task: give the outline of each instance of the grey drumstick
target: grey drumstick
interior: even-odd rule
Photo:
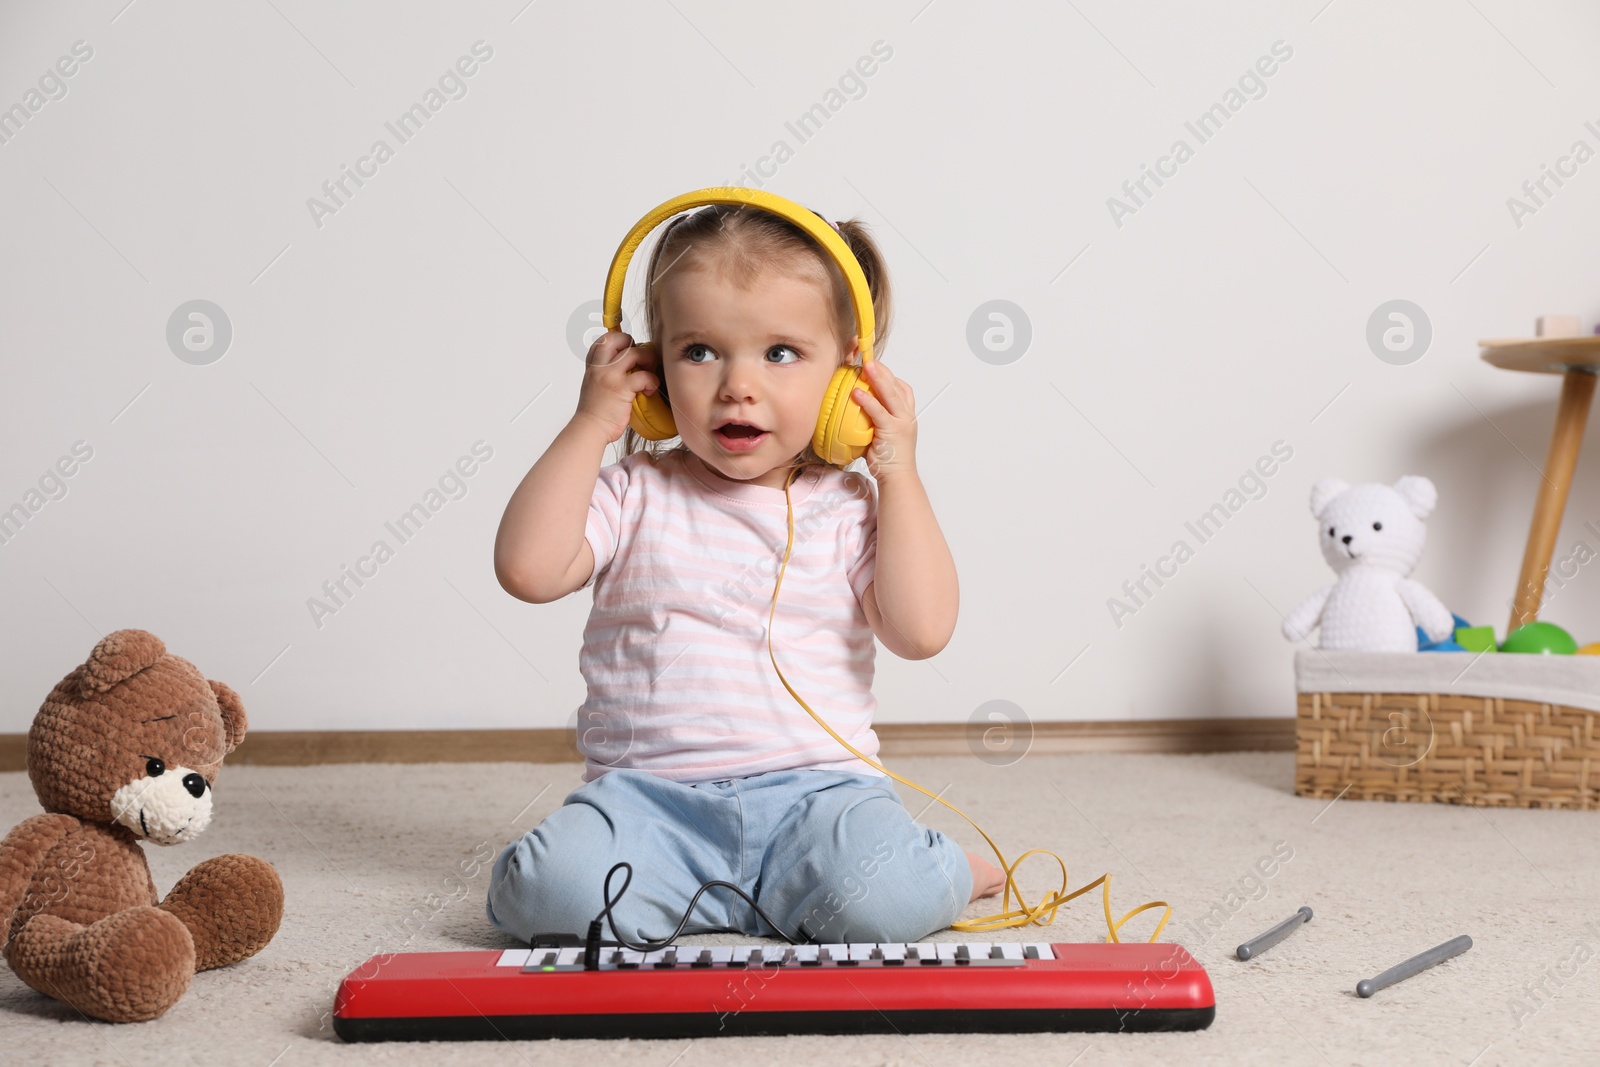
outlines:
[[[1236,954],[1239,960],[1248,960],[1283,940],[1296,928],[1312,919],[1312,909],[1303,906],[1292,916],[1265,932],[1237,947]]]
[[[1473,945],[1469,935],[1461,935],[1442,944],[1421,953],[1383,972],[1374,978],[1360,981],[1355,988],[1358,996],[1365,998],[1372,996],[1376,991],[1413,976],[1426,969],[1466,951]]]

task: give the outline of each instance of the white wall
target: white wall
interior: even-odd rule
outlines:
[[[81,39],[94,53],[0,150],[5,219],[0,256],[0,508],[17,503],[81,440],[94,454],[0,551],[0,598],[6,609],[0,732],[24,731],[50,686],[112,628],[142,627],[242,693],[257,729],[562,726],[584,697],[576,658],[590,593],[535,607],[501,592],[491,570],[492,537],[508,494],[573,410],[582,367],[566,341],[570,317],[599,296],[610,255],[632,222],[660,201],[693,188],[742,181],[873,227],[888,255],[899,300],[887,361],[925,404],[918,461],[961,571],[962,617],[949,648],[927,663],[879,652],[881,720],[963,722],[984,701],[1010,699],[1036,720],[1292,714],[1292,647],[1278,635],[1279,615],[1326,580],[1306,499],[1317,476],[1366,481],[1427,473],[1442,497],[1419,577],[1470,620],[1504,627],[1554,410],[1558,380],[1481,364],[1477,339],[1530,335],[1538,313],[1600,314],[1593,267],[1600,214],[1600,161],[1589,161],[1534,213],[1516,221],[1506,202],[1580,140],[1600,149],[1600,12],[1585,3],[1212,3],[1207,5],[811,3],[780,19],[770,5],[739,3],[357,5],[107,2],[90,5],[7,5],[0,13],[0,108],[17,103]],[[1135,616],[1115,626],[1106,603],[1280,439],[1294,456]],[[1397,297],[1417,302],[1432,322],[1432,346],[1409,366],[1380,362],[1364,340],[1369,314]],[[181,362],[166,343],[168,317],[194,298],[219,304],[234,331],[228,352],[207,366]],[[968,317],[995,298],[1023,308],[1033,339],[1021,359],[995,366],[968,347]],[[408,545],[384,529],[481,440],[494,454]],[[407,144],[385,129],[480,40],[494,52]],[[1185,129],[1279,41],[1293,52],[1206,144]],[[306,601],[381,537],[398,551],[338,613],[315,625]],[[1557,554],[1600,545],[1599,441],[1582,463]],[[1599,565],[1588,565],[1558,594],[1545,616],[1600,641]],[[315,221],[306,202],[382,137],[395,152],[337,212]],[[785,125],[819,102],[873,46],[893,51],[805,144]],[[1194,154],[1120,226],[1106,202],[1182,137]],[[781,139],[793,152],[773,174],[740,177]]]

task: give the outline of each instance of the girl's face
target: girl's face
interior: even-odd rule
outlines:
[[[811,441],[826,388],[842,359],[824,290],[818,282],[768,271],[743,290],[707,269],[672,271],[656,283],[663,337],[658,349],[676,426],[685,445],[713,471],[730,479],[782,489],[789,464]]]

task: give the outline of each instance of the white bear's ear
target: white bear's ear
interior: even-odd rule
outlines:
[[[1320,519],[1323,513],[1332,501],[1350,487],[1348,483],[1338,478],[1324,478],[1316,482],[1312,487],[1310,505],[1312,514]]]
[[[1437,501],[1437,491],[1431,480],[1423,476],[1402,476],[1392,487],[1405,501],[1412,512],[1419,519],[1426,518],[1435,508]]]

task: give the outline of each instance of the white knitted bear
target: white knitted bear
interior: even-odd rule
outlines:
[[[1417,652],[1417,625],[1435,642],[1453,632],[1453,614],[1424,586],[1408,577],[1419,561],[1427,534],[1423,519],[1431,513],[1438,499],[1434,484],[1424,476],[1404,476],[1393,485],[1366,484],[1353,487],[1334,477],[1320,480],[1311,489],[1311,511],[1319,521],[1322,553],[1339,578],[1298,605],[1285,619],[1281,632],[1294,642],[1321,625],[1319,648],[1326,650]]]

